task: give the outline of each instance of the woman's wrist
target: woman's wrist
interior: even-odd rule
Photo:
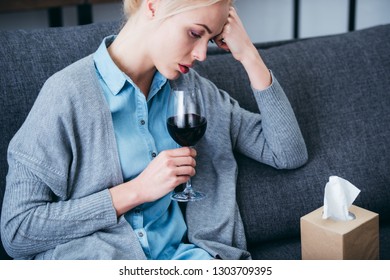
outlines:
[[[255,47],[253,47],[254,49],[246,54],[242,59],[241,62],[247,73],[252,87],[258,90],[263,90],[269,87],[272,82],[272,78],[268,68],[263,61]]]
[[[118,217],[122,215],[128,211],[144,203],[142,197],[138,191],[139,188],[136,187],[136,182],[137,181],[133,180],[113,187],[109,189],[112,199],[113,205],[116,211]]]

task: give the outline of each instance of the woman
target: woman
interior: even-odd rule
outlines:
[[[10,143],[8,157],[9,171],[1,221],[3,244],[13,258],[59,259],[251,259],[246,249],[245,234],[236,203],[235,194],[237,166],[233,154],[234,150],[277,168],[294,168],[303,164],[307,157],[305,145],[291,107],[275,77],[267,68],[249,38],[230,0],[126,0],[123,5],[129,18],[118,35],[105,38],[96,53],[77,62],[52,76],[44,85],[26,121]],[[166,106],[171,80],[178,84],[195,85],[202,89],[209,129],[195,149],[177,147],[166,130]],[[261,115],[245,111],[225,93],[191,69],[195,62],[205,60],[209,40],[231,53],[244,67],[248,75]],[[200,202],[186,204],[185,218],[177,202],[170,200],[170,192],[193,176],[195,186],[208,196]]]

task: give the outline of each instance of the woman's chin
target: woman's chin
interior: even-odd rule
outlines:
[[[174,71],[176,72],[169,73],[169,75],[163,75],[169,80],[175,80],[179,78],[180,78],[181,74],[182,75],[179,71]]]

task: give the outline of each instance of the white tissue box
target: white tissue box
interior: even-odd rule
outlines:
[[[303,260],[358,260],[379,259],[379,215],[375,213],[353,205],[348,210],[356,216],[356,219],[349,221],[336,221],[329,219],[322,219],[323,206],[320,208],[302,217],[300,221],[301,231],[301,247]]]

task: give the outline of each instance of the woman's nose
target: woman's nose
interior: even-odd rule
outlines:
[[[207,52],[208,44],[203,44],[203,43],[198,45],[193,49],[193,53],[192,54],[194,59],[198,61],[203,61],[205,60],[207,56]]]

